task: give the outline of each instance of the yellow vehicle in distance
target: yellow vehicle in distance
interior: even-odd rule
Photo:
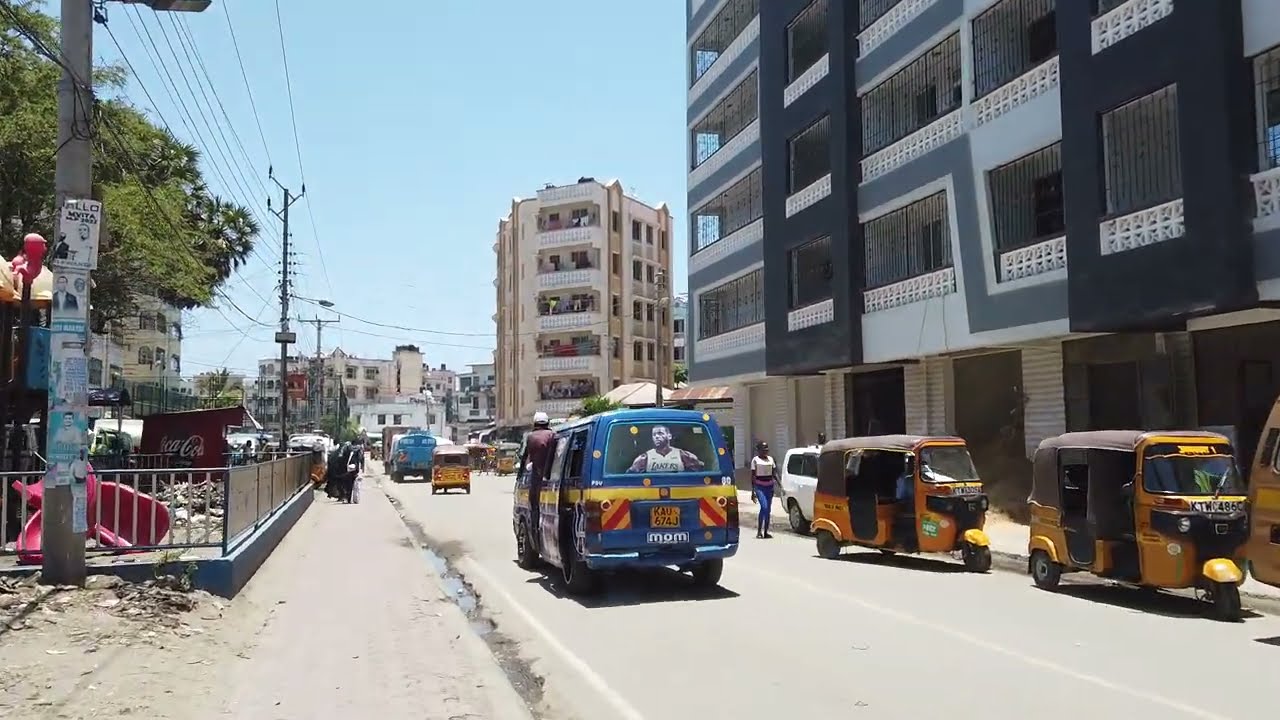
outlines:
[[[458,489],[464,490],[465,494],[470,494],[471,482],[470,454],[464,446],[452,445],[438,445],[433,452],[431,482],[433,495],[442,492]]]
[[[1195,588],[1203,592],[1219,618],[1233,622],[1241,617],[1240,583],[1249,524],[1246,491],[1239,476],[1229,440],[1220,434],[1196,431],[1125,431],[1072,432],[1043,440],[1034,456],[1030,506],[1029,571],[1036,586],[1048,590],[1056,588],[1063,572],[1084,572],[1134,586],[1161,589]]]

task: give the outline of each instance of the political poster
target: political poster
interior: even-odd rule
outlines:
[[[56,271],[64,270],[78,270],[86,272],[97,268],[100,231],[102,220],[102,204],[93,200],[68,200],[63,207],[58,230],[58,240],[54,245],[49,265]]]

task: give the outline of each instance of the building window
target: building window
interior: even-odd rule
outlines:
[[[611,232],[620,232],[620,215],[618,211],[614,210],[615,211],[611,211]]]
[[[139,329],[145,331],[155,331],[155,316],[149,313],[142,313],[139,317]]]
[[[154,361],[154,354],[152,348],[148,346],[140,347],[138,351],[138,364],[144,366],[151,366]]]
[[[690,87],[709,70],[732,43],[759,13],[759,0],[730,0],[711,20],[704,31],[697,37],[690,50]]]
[[[610,336],[611,357],[615,359],[621,359],[621,339],[615,336]]]
[[[973,20],[973,64],[975,97],[981,97],[1001,87],[1055,56],[1057,49],[1055,0],[1002,0]]]
[[[633,360],[638,362],[643,361],[643,343],[640,341],[634,341],[633,346]]]
[[[621,276],[621,256],[620,252],[611,252],[611,271],[614,276]]]
[[[364,379],[367,381],[378,380],[378,372],[377,368],[366,368],[364,372]]]
[[[378,414],[376,417],[376,423],[381,426],[382,425],[386,425],[386,414]]]
[[[764,321],[765,312],[761,269],[758,269],[700,294],[698,298],[698,339],[706,339]]]
[[[640,241],[642,237],[642,223],[637,220],[633,220],[631,224],[631,237],[633,241]]]
[[[155,330],[160,334],[168,334],[169,330],[167,321],[163,313],[157,312],[155,316]]]
[[[346,367],[344,371],[344,375],[346,379],[356,379],[356,375],[357,375],[355,367]]]
[[[692,224],[694,236],[692,245],[695,253],[706,248],[742,228],[763,217],[762,188],[762,169],[758,167],[730,187],[694,211]]]
[[[673,325],[673,333],[676,335],[681,335],[685,333],[685,319],[681,318],[675,318]]]
[[[94,386],[101,387],[103,383],[103,362],[95,358],[91,358],[88,363],[88,382],[90,386]]]
[[[634,260],[633,263],[633,273],[632,271],[633,280],[639,281],[643,279],[643,263],[639,260]]]
[[[644,315],[643,308],[645,304],[638,300],[633,302],[633,320],[639,321],[643,319]]]
[[[825,115],[788,141],[788,195],[793,194],[803,189],[831,172],[830,139],[830,115]]]
[[[1257,125],[1258,163],[1257,170],[1262,171],[1280,167],[1280,46],[1259,55],[1253,61]]]
[[[1122,216],[1178,198],[1182,196],[1176,85],[1171,85],[1105,113],[1102,118],[1102,133],[1105,179],[1106,212],[1110,216]]]
[[[655,318],[655,309],[654,305],[650,304],[645,304],[645,319],[649,322],[653,322]]]
[[[611,295],[611,311],[613,317],[621,317],[621,297],[618,295]]]
[[[996,255],[1065,234],[1064,200],[1061,167],[1061,143],[1058,142],[992,170],[987,174],[991,198]]]
[[[652,245],[654,241],[654,228],[650,225],[645,225],[645,240],[646,244]]]
[[[874,153],[902,139],[960,107],[962,98],[960,39],[956,32],[865,94],[861,99],[862,139],[864,156]]]
[[[798,309],[832,297],[833,267],[831,259],[831,236],[825,236],[810,241],[792,249],[788,253],[789,309]]]
[[[828,52],[827,29],[828,0],[815,0],[799,13],[787,28],[788,83],[792,82],[821,59]]]
[[[399,414],[395,414],[393,417],[393,425],[400,425],[402,422],[403,416]]]
[[[1126,2],[1128,0],[1092,0],[1093,14],[1096,17],[1110,12]]]
[[[903,0],[859,0],[859,30],[861,31],[866,29],[877,20]]]
[[[665,229],[659,231],[659,248],[664,251],[667,247],[667,232]]]
[[[170,358],[170,366],[173,373],[181,375],[181,366],[180,357],[176,355],[172,355]]]
[[[675,346],[673,349],[673,358],[675,362],[680,363],[685,362],[685,348],[682,346]]]
[[[651,362],[655,360],[655,345],[652,343],[646,343],[645,346],[646,346],[647,360]]]
[[[691,131],[694,154],[692,168],[696,168],[711,157],[733,138],[758,118],[758,71],[754,70],[699,121]]]
[[[645,265],[645,282],[650,283],[655,282],[655,271],[654,266],[650,265]]]
[[[942,191],[867,222],[862,225],[865,253],[865,290],[891,284],[948,267],[952,264],[952,260],[946,191]]]
[[[167,366],[167,356],[166,351],[162,348],[156,347],[154,351],[154,364],[157,369],[164,370]]]

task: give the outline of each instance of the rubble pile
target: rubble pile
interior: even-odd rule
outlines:
[[[205,529],[220,530],[222,526],[222,518],[225,512],[225,490],[222,482],[215,482],[179,483],[160,489],[155,496],[170,508],[172,520],[175,527],[188,527],[199,530]]]
[[[141,583],[129,583],[117,577],[101,575],[88,577],[84,590],[70,586],[45,586],[40,584],[38,574],[25,578],[0,577],[0,630],[18,631],[49,624],[58,624],[70,616],[82,620],[86,613],[102,612],[155,627],[179,630],[188,627],[181,617],[206,604],[213,603],[211,596],[191,589],[190,579],[184,576],[162,575]]]

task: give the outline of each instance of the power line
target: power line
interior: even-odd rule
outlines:
[[[284,73],[286,81],[286,87],[293,135],[295,143],[295,150],[300,176],[300,181],[305,187],[305,172],[303,167],[299,136],[288,61],[286,44],[284,34],[279,0],[275,0],[275,11]]]
[[[263,148],[269,164],[272,163],[270,152],[254,97],[239,46],[237,36],[229,12],[229,2],[222,2],[218,4],[222,8],[241,74]]]
[[[332,308],[328,308],[330,312],[357,322],[375,327],[398,330],[415,333],[433,334],[460,337],[496,337],[496,332],[482,333],[437,330],[405,326],[372,321],[345,313]],[[567,332],[588,330],[594,327],[607,327],[610,321],[604,321],[563,329]],[[546,331],[528,331],[530,332],[515,333],[514,336],[532,336],[542,334]],[[316,300],[294,296],[294,299],[314,304],[319,304]]]

